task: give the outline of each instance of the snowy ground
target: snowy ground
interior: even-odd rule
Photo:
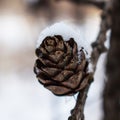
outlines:
[[[37,41],[32,41],[34,37],[31,35],[33,31],[29,31],[29,27],[24,24],[25,22],[19,18],[15,18],[11,16],[10,19],[15,19],[13,20],[17,22],[16,24],[9,21],[7,21],[7,25],[6,27],[6,22],[3,21],[8,20],[8,18],[2,17],[0,20],[0,29],[3,28],[2,33],[1,35],[0,33],[0,45],[2,52],[1,51],[0,70],[0,120],[67,120],[67,118],[70,114],[70,110],[74,107],[75,101],[74,97],[58,97],[54,96],[51,92],[42,87],[38,82],[33,72],[33,68],[35,57],[34,52],[28,55],[29,54],[24,53],[24,52],[23,48],[27,47],[31,48],[29,47],[35,48],[35,42]],[[95,76],[95,80],[93,84],[91,85],[86,104],[85,108],[85,112],[86,120],[101,120],[102,116],[102,91],[104,87],[104,81],[105,77],[104,75],[105,71],[103,68],[105,64],[105,60],[106,54],[103,54],[100,58],[99,62]],[[95,40],[96,37],[98,32],[99,26],[99,18],[95,16],[91,19],[88,19],[85,24],[84,23],[80,29],[81,35],[81,39],[88,40],[89,40],[89,44],[90,43]],[[18,51],[17,55],[20,56],[19,62],[16,63],[18,57],[14,58],[11,57],[13,53],[17,51],[18,49]],[[28,64],[27,61],[29,62],[30,60],[30,67],[26,66],[22,67],[22,62],[26,62],[24,64]],[[27,55],[29,59],[24,60]],[[9,29],[11,27],[14,29]],[[4,48],[1,46],[4,45]],[[20,68],[20,71],[17,69]],[[4,18],[5,20],[2,19]],[[8,25],[13,25],[11,26]],[[17,40],[16,42],[14,41]],[[16,64],[19,63],[18,65]]]

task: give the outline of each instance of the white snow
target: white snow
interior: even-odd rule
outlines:
[[[106,34],[106,37],[105,46],[108,50],[110,46],[110,40],[111,30],[108,30]]]
[[[37,46],[36,47],[38,48],[40,44],[41,44],[45,37],[49,36],[60,35],[62,36],[65,41],[67,41],[71,38],[75,38],[73,39],[77,42],[79,50],[82,46],[89,54],[90,54],[89,52],[91,48],[91,47],[88,41],[83,39],[81,36],[81,34],[80,29],[76,26],[74,26],[70,24],[63,22],[58,22],[60,23],[56,23],[44,29],[40,34],[39,38],[37,42]]]

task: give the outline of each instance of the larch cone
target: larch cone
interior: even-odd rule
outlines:
[[[93,78],[91,76],[87,71],[88,67],[88,63],[89,63],[85,56],[85,53],[82,47],[78,52],[78,47],[76,43],[73,38],[71,38],[67,41],[64,41],[62,37],[63,36],[57,35],[53,36],[49,36],[45,38],[36,50],[37,59],[34,66],[34,71],[40,83],[46,88],[56,95],[60,96],[67,95],[73,95],[79,91],[84,89],[88,84],[89,80]]]

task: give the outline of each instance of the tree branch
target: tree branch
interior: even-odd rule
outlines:
[[[105,5],[107,6],[105,7],[103,12],[101,16],[101,24],[99,33],[97,38],[95,42],[92,43],[92,46],[93,50],[91,56],[91,60],[93,67],[93,75],[95,72],[97,63],[99,58],[102,53],[106,51],[106,49],[104,45],[104,43],[106,40],[106,33],[109,28],[110,28],[111,24],[111,18],[110,13],[111,9],[109,5]],[[84,107],[86,100],[89,88],[91,84],[91,81],[86,88],[81,92],[79,92],[77,99],[76,105],[75,106],[71,113],[71,116],[67,119],[70,120],[84,120]]]
[[[89,89],[90,83],[83,91],[79,92],[79,95],[78,93],[76,104],[74,108],[71,112],[71,116],[67,119],[70,120],[84,120],[84,114],[83,114],[85,102],[87,97],[87,94]]]
[[[95,42],[92,43],[92,46],[93,50],[91,56],[91,61],[93,65],[93,69],[95,73],[97,63],[99,58],[101,54],[107,50],[104,44],[104,43],[106,40],[106,34],[109,29],[110,29],[111,25],[111,6],[108,4],[107,4],[104,11],[103,12],[101,16],[101,24],[99,33]]]
[[[107,73],[107,79],[104,91],[104,96],[103,94],[104,99],[103,103],[104,111],[104,119],[102,120],[120,120],[120,11],[120,0],[111,0],[112,6],[113,7],[112,12],[112,22],[110,44],[110,48],[108,52],[107,59],[106,71]]]
[[[107,2],[106,1],[102,1],[88,0],[54,0],[58,2],[62,1],[66,1],[71,2],[78,5],[81,4],[86,4],[93,5],[100,9],[104,9],[105,6]]]

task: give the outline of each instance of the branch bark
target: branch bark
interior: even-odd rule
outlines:
[[[113,5],[112,14],[112,30],[110,42],[110,47],[107,58],[107,66],[106,64],[107,72],[107,80],[106,85],[104,91],[104,96],[103,94],[104,100],[104,120],[120,120],[120,50],[120,17],[120,1],[118,0],[113,0],[112,3],[113,1],[112,7]]]

